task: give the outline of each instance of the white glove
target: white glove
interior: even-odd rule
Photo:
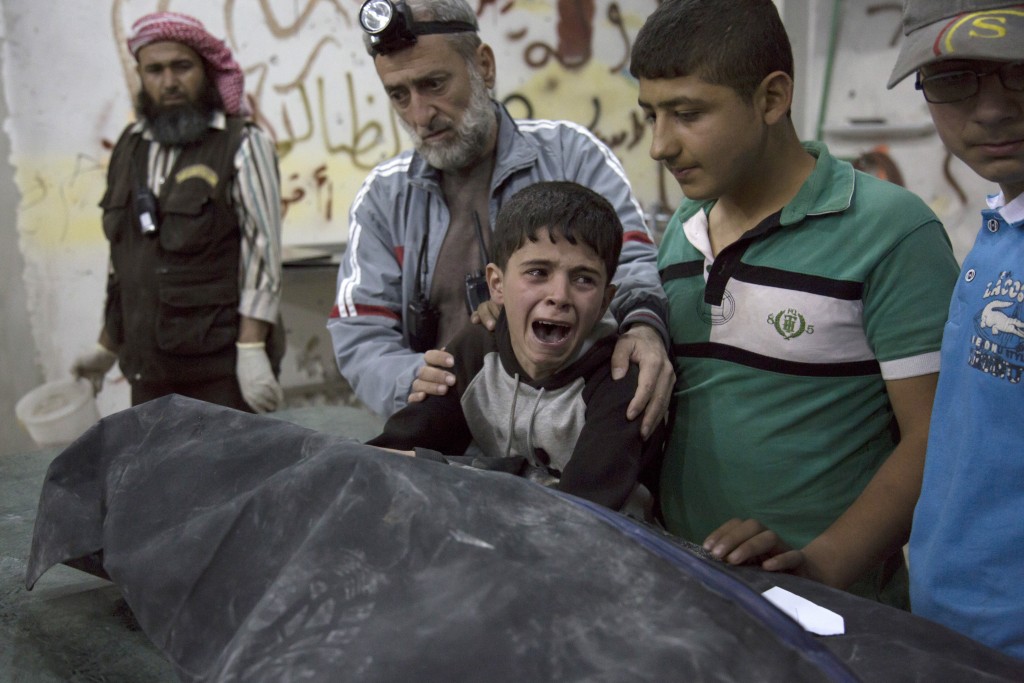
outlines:
[[[80,355],[74,361],[70,372],[77,378],[87,378],[92,384],[95,395],[102,389],[105,376],[117,360],[117,355],[97,342],[93,349]]]
[[[272,370],[263,342],[243,343],[236,343],[237,350],[236,373],[243,398],[257,413],[271,412],[277,409],[283,401],[283,390]]]

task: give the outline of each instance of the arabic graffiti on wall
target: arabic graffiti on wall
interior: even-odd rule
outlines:
[[[344,241],[348,206],[369,169],[408,145],[378,81],[371,58],[365,53],[356,15],[360,3],[354,0],[324,0],[239,2],[227,0],[217,5],[162,0],[140,9],[186,11],[199,16],[213,33],[224,36],[246,73],[247,94],[258,122],[275,139],[280,159],[286,242],[294,244]],[[484,40],[494,47],[500,68],[496,96],[517,116],[570,119],[588,127],[621,157],[643,200],[664,199],[650,190],[657,166],[648,158],[644,124],[636,104],[636,87],[626,71],[631,39],[657,0],[645,0],[625,15],[617,2],[589,0],[476,0],[475,6]],[[138,89],[133,60],[122,45],[132,20],[140,14],[139,2],[114,0],[110,16],[112,34],[124,77],[126,96]],[[114,138],[103,138],[102,145],[109,149]]]
[[[225,39],[246,74],[246,92],[258,122],[275,141],[279,157],[286,246],[337,244],[346,241],[349,205],[371,168],[409,145],[388,102],[363,43],[357,17],[360,0],[114,0],[105,5],[55,0],[45,3],[9,3],[4,6],[3,81],[10,115],[4,125],[11,142],[11,162],[20,196],[17,212],[19,244],[25,263],[24,279],[38,359],[49,377],[63,376],[75,353],[98,335],[107,257],[98,204],[104,192],[110,152],[123,129],[134,119],[132,102],[139,86],[134,61],[124,43],[135,19],[152,11],[178,11],[198,17],[212,34]],[[494,49],[499,67],[495,96],[517,117],[569,119],[589,128],[618,154],[641,202],[647,207],[664,198],[664,179],[647,153],[648,139],[636,101],[636,85],[626,70],[632,39],[657,1],[581,0],[470,0],[478,18],[482,38]]]

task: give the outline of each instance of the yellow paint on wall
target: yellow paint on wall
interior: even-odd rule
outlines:
[[[23,249],[50,249],[83,243],[94,244],[104,241],[101,222],[101,212],[98,206],[106,187],[106,159],[101,161],[80,156],[76,157],[43,158],[41,157],[12,159],[16,169],[15,180],[21,196],[18,223]]]

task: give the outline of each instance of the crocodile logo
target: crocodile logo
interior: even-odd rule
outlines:
[[[971,340],[968,365],[994,377],[1019,385],[1024,379],[1024,279],[1014,276],[1010,270],[1000,272],[998,280],[987,284],[982,297],[983,309],[974,316],[975,330]]]

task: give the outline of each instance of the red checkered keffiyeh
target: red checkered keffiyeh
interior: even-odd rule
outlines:
[[[226,113],[230,115],[247,115],[251,113],[245,100],[244,89],[244,74],[225,43],[208,33],[200,21],[190,16],[172,12],[158,12],[143,16],[133,24],[127,43],[128,49],[137,59],[139,50],[149,44],[164,41],[170,41],[184,44],[196,52],[207,64],[209,74],[223,101]]]

